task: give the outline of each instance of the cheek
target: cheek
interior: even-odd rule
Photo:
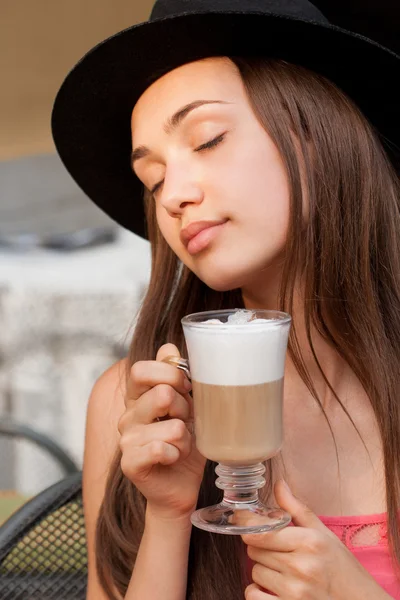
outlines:
[[[249,223],[255,232],[267,234],[270,240],[274,239],[282,241],[286,238],[290,214],[290,193],[285,170],[274,159],[266,161],[264,157],[257,157],[242,167],[241,172],[235,178],[234,184],[235,194],[238,201],[234,211],[240,219]]]
[[[233,201],[230,207],[234,211],[243,214],[244,210],[265,219],[287,220],[289,213],[289,202],[290,194],[286,170],[277,149],[263,131],[262,133],[253,131],[253,137],[247,138],[243,144],[231,149],[229,158],[224,165],[219,165],[218,172],[221,179],[224,183],[226,195]]]
[[[181,242],[179,237],[180,231],[180,221],[177,219],[171,218],[162,207],[157,207],[156,212],[156,217],[159,229],[163,237],[168,245],[177,256],[183,262],[188,266],[187,256]]]

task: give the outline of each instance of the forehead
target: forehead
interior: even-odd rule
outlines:
[[[233,102],[237,102],[239,95],[244,96],[243,84],[238,70],[232,61],[227,58],[211,58],[186,64],[171,71],[152,84],[142,95],[133,109],[132,118],[132,130],[135,136],[140,136],[143,130],[153,123],[163,121],[177,110],[183,106],[197,100],[223,100]]]

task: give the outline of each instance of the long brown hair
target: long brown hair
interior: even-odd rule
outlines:
[[[367,392],[378,423],[383,445],[390,544],[396,565],[400,563],[400,538],[397,518],[400,476],[400,405],[399,401],[400,345],[400,229],[399,180],[377,134],[357,108],[332,82],[301,67],[274,60],[234,58],[256,116],[277,146],[286,166],[291,192],[291,214],[278,308],[293,313],[295,279],[300,271],[305,284],[304,315],[308,339],[315,361],[329,386],[314,350],[311,332],[314,327],[350,366]],[[161,344],[172,341],[186,355],[180,320],[183,315],[196,311],[243,306],[240,290],[214,292],[182,265],[163,239],[157,227],[153,202],[148,198],[146,205],[149,237],[152,249],[152,272],[150,284],[139,315],[129,356],[129,366],[138,360],[153,359]],[[132,483],[122,475],[119,452],[111,469],[97,527],[97,566],[100,579],[110,598],[114,598],[113,585],[124,595],[128,586],[143,532],[145,500]],[[246,582],[242,544],[239,537],[209,534],[193,528],[190,547],[187,600],[242,599]],[[299,373],[318,403],[319,399],[303,359],[294,317],[289,345],[289,352]],[[198,506],[214,503],[218,500],[212,463],[207,462]],[[302,213],[302,177],[309,204],[309,222],[304,229]],[[302,167],[293,140],[293,133],[298,141]]]

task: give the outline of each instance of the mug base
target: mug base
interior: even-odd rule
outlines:
[[[192,524],[198,528],[211,532],[232,535],[240,535],[254,533],[262,533],[270,531],[275,531],[283,528],[290,524],[291,520],[290,515],[281,509],[268,507],[260,502],[250,502],[246,503],[238,502],[223,502],[212,506],[203,508],[196,511],[192,514],[191,519]]]

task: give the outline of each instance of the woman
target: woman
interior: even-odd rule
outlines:
[[[57,148],[68,169],[91,198],[121,224],[143,235],[142,206],[137,197],[144,185],[147,229],[152,248],[152,277],[137,323],[129,357],[106,372],[95,385],[89,402],[84,469],[84,498],[89,550],[89,600],[105,598],[184,600],[248,599],[357,600],[400,598],[398,520],[400,457],[399,365],[400,359],[400,217],[397,157],[392,150],[400,138],[396,81],[400,59],[372,42],[333,27],[308,2],[236,1],[158,0],[151,22],[130,29],[103,43],[85,57],[66,79],[57,99],[53,116],[53,130]],[[190,387],[182,373],[162,360],[168,355],[185,353],[180,320],[186,313],[228,307],[279,308],[292,314],[292,331],[285,373],[284,448],[271,462],[266,496],[292,515],[294,526],[272,533],[239,537],[209,534],[190,527],[190,515],[196,506],[216,502],[213,466],[198,453],[190,430]],[[133,173],[127,168],[130,149]],[[130,118],[131,138],[126,137]]]

